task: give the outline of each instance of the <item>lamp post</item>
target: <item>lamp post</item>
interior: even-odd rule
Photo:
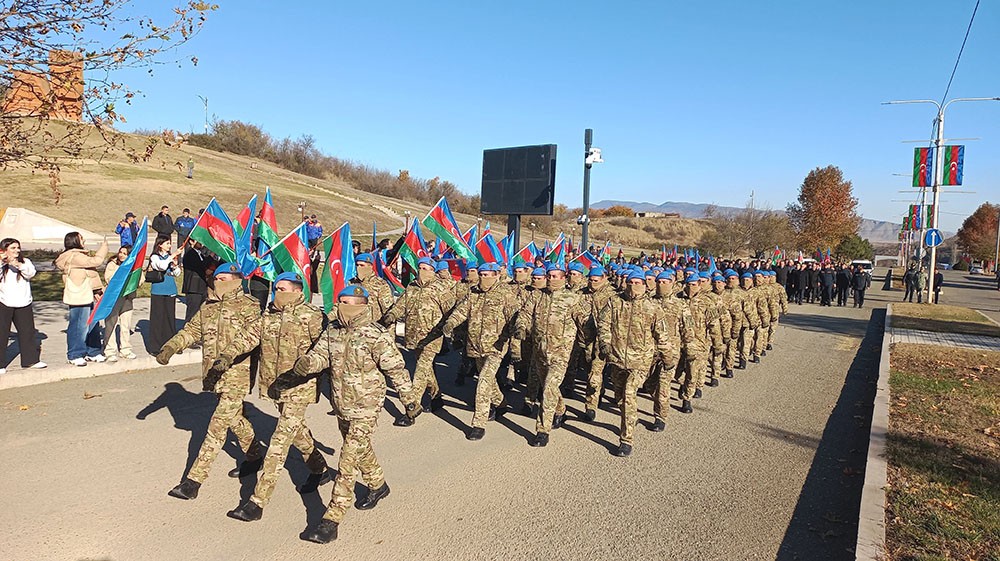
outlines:
[[[305,219],[306,215],[307,202],[303,201],[302,201],[297,204],[297,209],[301,216],[300,217],[300,222]]]
[[[936,132],[934,143],[935,150],[932,191],[933,195],[931,223],[931,228],[938,229],[938,208],[940,189],[943,178],[943,169],[941,165],[941,150],[944,140],[944,117],[946,109],[953,103],[958,102],[981,101],[1000,101],[1000,97],[979,97],[977,98],[958,98],[942,103],[932,100],[900,100],[884,102],[883,105],[896,104],[931,103],[935,105],[938,110],[935,122]],[[927,303],[933,303],[932,297],[934,289],[934,278],[937,266],[936,260],[937,256],[937,247],[933,245],[930,249],[930,266],[927,285]],[[921,216],[921,234],[923,234],[924,220]],[[923,208],[926,208],[924,197],[922,201]],[[921,239],[917,242],[922,245],[925,241]]]
[[[198,95],[197,97],[203,102],[205,114],[204,130],[205,134],[208,134],[208,98]]]
[[[531,239],[533,243],[535,240],[535,231],[536,225],[534,222],[530,222],[529,225],[531,232]]]

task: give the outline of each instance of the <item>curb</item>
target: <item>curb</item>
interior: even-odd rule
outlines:
[[[887,474],[886,445],[890,397],[889,376],[889,353],[892,341],[891,331],[892,321],[892,303],[886,306],[886,318],[880,357],[879,370],[871,427],[864,482],[861,499],[856,547],[856,561],[881,561],[886,558],[885,545],[885,519]]]
[[[987,315],[980,310],[974,310],[978,313],[983,317],[990,322],[995,325],[1000,326],[1000,322],[998,322]]]
[[[65,365],[38,370],[20,369],[8,372],[0,377],[0,390],[37,385],[71,379],[77,379],[165,367],[156,362],[155,357],[146,355],[132,360],[126,360],[122,359],[114,363],[92,363],[84,367]],[[196,349],[187,349],[183,353],[173,356],[169,366],[176,366],[200,363],[202,359],[201,351]]]

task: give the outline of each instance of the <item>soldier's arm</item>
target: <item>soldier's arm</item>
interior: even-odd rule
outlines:
[[[531,320],[533,315],[530,305],[534,299],[529,295],[524,304],[517,313],[514,326],[513,336],[518,339],[523,340],[527,339],[531,324]]]
[[[712,345],[717,347],[721,346],[722,340],[721,324],[717,307],[709,307],[707,312],[708,316],[706,324],[708,328],[710,340]]]
[[[411,292],[408,288],[404,293],[384,314],[379,323],[386,325],[390,325],[402,318],[405,313],[406,307],[409,303]]]
[[[332,327],[328,327],[326,330],[322,331],[319,338],[308,352],[297,359],[294,366],[294,371],[301,376],[305,376],[321,372],[330,367],[330,335],[329,331]]]
[[[395,344],[394,337],[388,332],[381,332],[372,345],[372,357],[376,365],[383,374],[390,379],[392,385],[398,392],[402,403],[410,410],[410,405],[415,403],[412,393],[412,383],[408,372],[405,367],[403,356]]]
[[[787,294],[785,290],[781,290],[779,294],[780,298],[779,298],[781,310],[781,314],[787,314],[788,310],[788,301]]]
[[[611,342],[611,330],[612,300],[609,300],[603,307],[599,313],[596,320],[596,326],[598,349],[601,354],[606,356]]]
[[[652,330],[656,347],[658,358],[665,361],[672,349],[668,335],[668,329],[665,312],[661,306],[657,305],[653,317]]]
[[[257,347],[260,343],[261,334],[263,322],[263,318],[257,300],[248,301],[240,311],[240,324],[238,336],[233,338],[231,344],[230,348],[225,350],[223,354],[231,358],[248,353]]]
[[[379,309],[379,313],[383,315],[393,306],[394,300],[392,295],[392,291],[388,284],[383,280],[384,289],[379,291],[377,298]]]
[[[576,322],[579,333],[583,336],[583,340],[588,343],[596,339],[596,328],[595,319],[592,312],[592,306],[586,298],[581,298],[573,313],[575,324]]]
[[[465,299],[460,303],[458,304],[448,317],[443,328],[443,334],[447,337],[452,337],[454,329],[467,320],[469,315],[469,309],[471,306],[469,299]]]

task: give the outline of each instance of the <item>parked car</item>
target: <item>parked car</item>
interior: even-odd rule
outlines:
[[[980,275],[984,274],[984,270],[980,267],[976,266],[974,266],[970,268],[969,273],[972,274],[976,275]]]
[[[951,270],[951,265],[947,263],[938,263],[937,267],[941,270]]]

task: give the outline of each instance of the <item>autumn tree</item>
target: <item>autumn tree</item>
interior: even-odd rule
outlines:
[[[975,260],[990,261],[994,259],[996,247],[998,223],[1000,219],[1000,206],[986,202],[981,205],[968,217],[964,221],[957,234],[959,247]]]
[[[632,208],[622,205],[614,205],[602,210],[601,215],[603,217],[635,217],[635,212]]]
[[[129,149],[115,126],[126,121],[120,105],[130,105],[137,92],[118,79],[120,70],[142,68],[152,72],[155,65],[172,62],[173,50],[188,41],[200,31],[208,13],[216,9],[216,5],[198,1],[184,1],[178,6],[162,10],[163,18],[132,15],[157,9],[128,0],[0,0],[0,92],[9,98],[16,93],[24,102],[18,111],[4,112],[0,117],[0,169],[15,166],[27,166],[55,173],[69,160],[84,157],[98,157],[116,148],[122,148],[132,160],[148,159],[158,139],[151,139],[144,150]],[[78,122],[60,120],[58,126],[51,126],[53,121],[65,118],[57,108],[64,107],[67,92],[72,92],[74,104],[82,103]],[[82,67],[83,84],[77,71],[56,71],[64,61],[75,69]],[[191,56],[190,62],[197,65],[197,59]]]
[[[788,205],[787,213],[796,236],[798,247],[805,249],[837,247],[846,237],[857,233],[861,221],[856,211],[858,202],[852,195],[852,185],[850,181],[845,181],[840,169],[832,165],[824,168],[816,168],[807,175],[801,186],[797,202]]]
[[[715,228],[705,233],[698,245],[714,253],[734,257],[748,254],[752,256],[768,255],[773,248],[791,245],[794,241],[794,235],[787,216],[783,213],[774,211],[768,208],[755,208],[748,203],[743,209],[732,211],[725,211],[714,205],[709,205],[703,214]]]

